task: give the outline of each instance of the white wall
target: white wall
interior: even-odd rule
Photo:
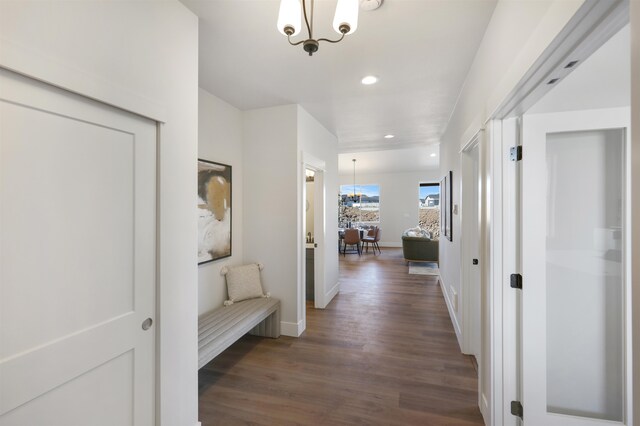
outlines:
[[[640,224],[637,219],[640,215],[640,197],[636,196],[640,193],[640,131],[636,131],[640,128],[640,80],[637,76],[640,75],[640,2],[630,2],[631,28],[631,76],[636,76],[631,79],[631,126],[632,130],[631,139],[631,187],[628,192],[632,194],[630,210],[632,218],[637,218],[632,222],[631,239],[631,246],[633,259],[631,272],[633,301],[631,305],[633,322],[632,328],[633,362],[633,412],[637,418],[640,412],[640,314],[639,310],[640,304],[640,262],[636,261],[640,252]]]
[[[226,265],[240,265],[243,261],[243,185],[242,112],[206,91],[200,88],[199,93],[198,149],[198,158],[225,164],[232,166],[232,256],[198,266],[198,315],[214,309],[222,306],[227,297],[226,283],[224,277],[220,275],[220,269]]]
[[[158,292],[159,397],[157,401],[158,419],[161,425],[195,425],[197,421],[197,251],[195,200],[197,143],[198,19],[178,1],[146,2],[130,1],[108,2],[0,1],[0,66],[4,67],[93,98],[164,122],[160,130],[159,153],[159,239]]]
[[[265,265],[262,275],[264,288],[273,296],[280,299],[282,304],[281,320],[283,334],[297,336],[299,318],[297,310],[297,248],[299,244],[297,232],[297,137],[297,105],[284,106],[247,111],[243,113],[243,151],[244,185],[247,189],[243,196],[243,241],[245,262],[259,262]]]
[[[406,229],[418,226],[419,216],[419,183],[440,183],[439,170],[430,170],[396,173],[376,173],[358,174],[356,168],[356,184],[380,184],[380,220],[381,238],[380,245],[390,247],[401,247],[401,241],[402,234]],[[353,175],[340,175],[340,185],[349,185],[353,183]]]

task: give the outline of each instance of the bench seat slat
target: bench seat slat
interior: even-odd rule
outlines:
[[[199,352],[199,368],[204,366],[241,337],[247,333],[275,338],[280,336],[280,300],[272,298],[258,298],[235,303],[229,306],[219,308],[204,314],[199,319],[199,336],[198,340]]]

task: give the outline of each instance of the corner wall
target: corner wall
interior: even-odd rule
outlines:
[[[380,184],[380,220],[381,238],[380,245],[388,247],[402,247],[402,234],[406,229],[418,226],[419,218],[419,183],[440,183],[439,169],[409,172],[356,174],[356,184]],[[348,185],[353,183],[353,175],[340,175],[340,185]]]
[[[227,258],[203,264],[198,267],[198,315],[222,306],[227,297],[226,283],[224,277],[220,275],[220,269],[224,266],[239,265],[243,264],[243,183],[242,112],[211,94],[203,89],[199,89],[198,152],[198,158],[225,164],[232,166],[232,256]]]
[[[117,107],[163,122],[159,127],[158,178],[159,191],[158,250],[158,322],[158,396],[156,402],[158,424],[194,426],[197,422],[198,406],[197,378],[197,223],[193,206],[195,201],[198,113],[198,18],[178,1],[145,2],[129,1],[110,2],[14,1],[0,1],[0,66]]]
[[[331,203],[331,194],[337,194],[337,139],[303,109],[296,104],[246,111],[243,114],[243,157],[244,179],[243,240],[245,262],[260,262],[266,265],[262,273],[264,289],[282,301],[282,335],[299,336],[305,328],[302,294],[304,283],[300,278],[299,251],[304,238],[300,232],[303,216],[301,195],[303,186],[301,152],[305,151],[325,162],[326,169],[324,176],[326,185],[325,224],[327,230],[337,229],[337,202]],[[328,291],[338,283],[337,233],[326,232],[324,280]]]
[[[244,262],[263,262],[262,280],[265,290],[281,300],[281,308],[282,334],[297,336],[298,324],[302,319],[298,317],[297,306],[297,182],[297,105],[292,105],[246,111],[243,114],[243,151],[244,187],[243,232]]]

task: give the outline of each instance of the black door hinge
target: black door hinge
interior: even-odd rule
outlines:
[[[522,403],[519,401],[511,401],[511,414],[512,414],[521,418],[522,420],[524,414],[524,410],[522,407]]]
[[[520,401],[511,401],[511,414],[520,418],[523,419],[523,406]]]
[[[522,279],[522,275],[520,274],[511,274],[510,279],[510,287],[516,289],[522,289],[523,287]]]
[[[522,147],[520,144],[519,146],[515,146],[510,148],[510,160],[513,161],[518,161],[522,160]]]
[[[474,258],[473,260],[472,258],[472,263],[473,265],[477,265],[479,264],[479,260]]]

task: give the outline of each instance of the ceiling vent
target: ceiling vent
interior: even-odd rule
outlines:
[[[382,5],[383,1],[384,0],[360,0],[360,8],[364,11],[372,11],[377,9]]]

